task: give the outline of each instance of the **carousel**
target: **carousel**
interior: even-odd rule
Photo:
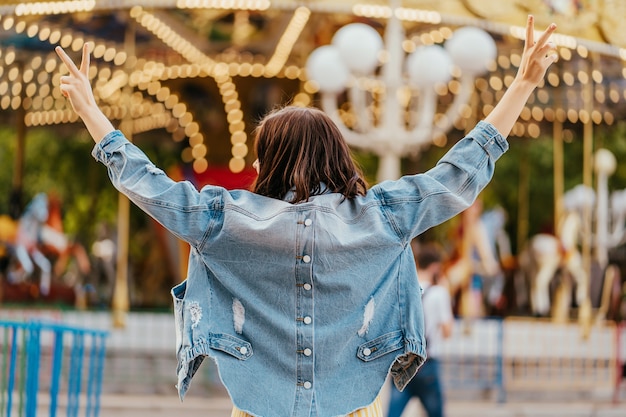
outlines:
[[[414,159],[434,149],[449,147],[490,111],[512,81],[520,60],[527,14],[534,14],[538,30],[556,21],[559,60],[550,69],[544,84],[534,92],[512,133],[512,140],[551,140],[553,175],[545,180],[553,190],[551,201],[535,202],[527,198],[530,171],[521,168],[514,225],[518,256],[496,257],[486,275],[503,274],[504,279],[524,282],[530,314],[567,318],[574,297],[578,316],[587,321],[616,314],[622,291],[620,270],[608,253],[622,246],[626,236],[621,195],[609,186],[609,178],[618,167],[615,157],[598,143],[595,132],[616,127],[626,114],[626,32],[620,22],[626,11],[626,3],[614,1],[554,0],[497,1],[473,0],[308,1],[272,0],[144,0],[12,1],[0,3],[0,120],[15,133],[2,141],[14,141],[15,156],[12,168],[11,203],[2,219],[4,300],[10,283],[26,282],[37,275],[35,293],[45,298],[63,273],[63,265],[50,262],[74,257],[78,266],[75,276],[89,275],[92,254],[63,234],[62,225],[50,223],[54,211],[49,198],[45,214],[27,221],[36,202],[24,203],[24,163],[28,133],[41,127],[55,133],[68,125],[81,129],[78,119],[59,90],[59,78],[67,72],[52,49],[58,45],[77,55],[87,41],[94,47],[90,73],[99,107],[132,140],[153,136],[170,148],[199,186],[211,182],[234,188],[248,186],[253,158],[251,138],[255,123],[268,109],[287,104],[320,107],[334,118],[354,150],[373,157],[372,182],[396,178],[406,172],[406,159]],[[97,246],[115,260],[110,273],[115,285],[110,304],[120,326],[130,306],[129,283],[129,202],[121,195],[117,203],[116,245]],[[473,316],[483,313],[471,301],[471,284],[477,249],[496,239],[475,225],[477,217],[468,214],[450,287],[466,304],[458,313]],[[531,204],[548,206],[555,228],[541,240],[532,236]],[[575,139],[585,148],[576,173],[564,171],[564,148]],[[172,280],[179,281],[185,277],[185,247],[173,249]],[[84,288],[77,277],[68,285],[84,307]],[[580,176],[580,189],[566,189],[568,176]],[[556,277],[560,277],[562,291],[547,292]]]

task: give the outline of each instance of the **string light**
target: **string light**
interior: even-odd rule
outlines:
[[[154,34],[191,63],[199,65],[205,73],[210,75],[215,81],[218,86],[224,104],[229,103],[224,97],[231,92],[236,92],[236,88],[227,69],[221,63],[217,63],[199,50],[189,41],[184,38],[155,16],[139,7],[134,7],[131,11],[131,15],[136,21]],[[236,173],[241,171],[245,166],[245,158],[247,152],[243,155],[239,152],[233,152],[229,166],[231,170]],[[238,118],[241,106],[241,104],[237,99],[234,105],[237,108],[227,111],[227,117],[229,124],[242,121],[243,116]],[[206,169],[207,164],[194,162],[194,169]],[[241,132],[244,133],[245,126],[241,126]],[[235,133],[240,132],[237,129]],[[189,69],[188,65],[185,69]]]
[[[243,169],[248,151],[242,107],[233,77],[284,77],[291,80],[302,80],[301,90],[293,99],[293,105],[309,105],[317,89],[306,77],[301,67],[286,64],[296,41],[306,26],[312,11],[345,10],[346,5],[309,5],[302,7],[293,3],[246,0],[170,0],[157,2],[156,6],[169,4],[181,9],[204,8],[244,10],[291,9],[295,11],[273,54],[264,64],[264,57],[230,51],[209,57],[153,14],[138,6],[130,8],[130,16],[188,61],[179,65],[171,65],[129,57],[122,48],[64,28],[55,28],[44,21],[24,20],[26,16],[85,12],[115,7],[116,1],[76,1],[21,3],[10,9],[2,6],[1,27],[46,42],[79,51],[85,42],[94,42],[93,56],[107,64],[90,68],[90,78],[94,80],[96,98],[104,111],[113,118],[122,118],[128,109],[120,104],[124,86],[132,86],[140,94],[132,99],[133,133],[164,127],[180,140],[187,138],[194,169],[206,169],[208,148],[192,115],[176,95],[161,83],[179,78],[212,77],[219,89],[229,127],[232,157],[229,166],[234,170]],[[598,69],[586,73],[573,64],[573,55],[580,59],[588,59],[600,49],[597,45],[567,35],[554,35],[558,47],[563,73],[550,72],[545,83],[533,96],[534,101],[514,129],[514,135],[537,137],[542,121],[614,123],[616,117],[610,109],[626,100],[626,94],[616,81],[598,88],[612,78]],[[53,54],[47,57],[36,56],[29,61],[18,63],[15,48],[0,48],[0,109],[15,109],[21,106],[26,110],[25,122],[30,126],[77,122],[77,117],[60,94],[58,58]],[[481,86],[482,113],[486,115],[493,109],[493,104],[514,79],[511,74],[520,63],[520,55],[514,51],[510,57],[501,54],[496,61],[498,71],[487,80],[477,80],[477,89]],[[401,7],[394,12],[402,20],[440,25],[450,21],[450,16],[436,12]],[[420,44],[438,44],[450,37],[451,29],[445,25],[413,37],[402,46],[407,53]],[[388,18],[392,10],[386,6],[358,4],[351,8],[353,15],[371,18]],[[581,108],[581,92],[575,87],[591,82],[597,86],[589,98],[597,105],[590,113]],[[478,23],[496,32],[521,40],[525,37],[524,28],[499,26],[486,22]],[[553,108],[552,88],[571,87],[566,95],[567,110]],[[613,48],[602,55],[626,61],[626,48]],[[132,58],[137,69],[129,73],[121,70],[112,71],[110,66],[121,67]],[[451,82],[438,87],[438,93],[444,96],[454,92],[457,87]],[[360,85],[375,93],[381,85],[366,79],[359,81]],[[347,120],[351,115],[347,108],[342,113]],[[626,68],[619,75],[626,79]],[[455,127],[465,129],[463,121]],[[471,117],[471,107],[465,111]]]
[[[16,16],[39,15],[68,14],[68,13],[87,12],[93,10],[96,4],[96,0],[81,0],[79,1],[44,2],[21,3],[16,6],[14,12]]]
[[[268,62],[265,68],[265,76],[270,77],[276,76],[285,64],[297,39],[301,33],[309,19],[311,12],[307,7],[299,7],[295,12],[283,35],[277,45],[275,53]]]
[[[271,3],[269,0],[178,0],[175,6],[181,9],[192,8],[215,9],[246,10],[266,10],[270,7]]]

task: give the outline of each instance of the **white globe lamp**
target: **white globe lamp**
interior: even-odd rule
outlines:
[[[344,63],[351,70],[357,74],[369,74],[373,72],[379,64],[379,57],[380,53],[383,48],[383,40],[379,33],[372,27],[363,23],[353,23],[340,28],[335,34],[332,39],[332,44],[337,47]]]
[[[455,31],[450,39],[445,44],[445,48],[451,56],[454,63],[461,69],[463,73],[471,76],[475,76],[484,73],[487,69],[488,65],[496,58],[497,48],[494,40],[488,33],[481,29],[474,27],[464,27]]]
[[[407,57],[407,70],[412,84],[422,88],[426,88],[441,83],[446,83],[452,78],[452,67],[453,63],[451,57],[441,46],[433,45],[418,48]]]
[[[348,82],[350,74],[348,69],[343,63],[339,49],[332,45],[326,45],[318,48],[311,53],[306,62],[306,69],[309,79],[313,80],[318,84],[320,91],[330,93],[339,93],[344,90]]]

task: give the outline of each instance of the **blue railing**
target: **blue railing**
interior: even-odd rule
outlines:
[[[0,417],[34,417],[41,414],[41,409],[46,406],[37,400],[44,396],[49,397],[48,416],[55,417],[59,411],[65,410],[68,417],[78,417],[80,410],[85,417],[97,417],[99,413],[107,332],[79,328],[56,323],[36,321],[22,322],[0,321],[0,345],[2,349],[0,356]],[[68,396],[63,402],[63,392]],[[86,379],[86,385],[82,382]]]

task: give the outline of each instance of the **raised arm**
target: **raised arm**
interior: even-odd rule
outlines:
[[[515,78],[499,102],[485,120],[493,125],[504,137],[508,136],[525,105],[530,95],[543,79],[548,68],[557,58],[556,45],[548,40],[557,27],[554,23],[546,29],[535,43],[534,38],[534,17],[529,15],[526,28],[526,37],[521,62]]]
[[[57,46],[55,50],[69,70],[69,75],[62,76],[60,88],[63,95],[69,99],[74,110],[82,120],[94,141],[98,143],[109,133],[115,130],[112,124],[99,108],[96,103],[88,77],[90,61],[90,43],[85,43],[83,47],[80,70],[62,48]]]
[[[73,108],[83,121],[96,144],[92,153],[96,160],[107,166],[109,176],[113,185],[136,205],[181,239],[195,246],[199,246],[205,237],[207,225],[212,219],[213,212],[211,209],[221,197],[220,190],[202,195],[191,182],[185,181],[175,181],[168,177],[165,172],[157,168],[139,148],[128,141],[120,132],[116,132],[112,124],[98,107],[89,81],[90,45],[85,44],[82,51],[82,61],[79,69],[60,46],[56,48],[56,52],[69,70],[69,75],[61,77],[60,90],[70,101]]]

